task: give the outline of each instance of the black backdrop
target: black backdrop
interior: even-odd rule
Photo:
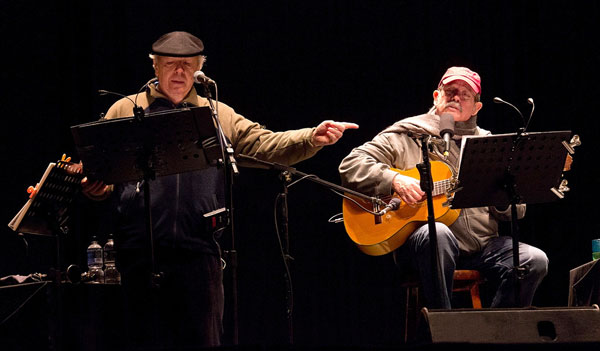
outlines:
[[[595,229],[593,182],[597,180],[593,159],[598,131],[597,105],[600,50],[597,41],[600,4],[594,1],[568,1],[555,6],[546,1],[306,1],[265,2],[207,1],[88,1],[11,2],[4,4],[0,20],[3,53],[2,86],[3,221],[7,224],[26,201],[26,187],[36,183],[47,165],[65,153],[75,157],[69,126],[95,120],[116,98],[97,95],[98,88],[132,94],[153,75],[148,55],[152,41],[170,30],[187,30],[204,40],[208,61],[203,71],[219,83],[219,98],[245,116],[275,131],[316,125],[325,118],[359,123],[361,129],[348,131],[341,141],[296,166],[298,170],[338,183],[337,164],[354,147],[372,138],[377,132],[400,118],[425,112],[432,103],[431,94],[444,70],[451,65],[465,65],[481,73],[484,105],[479,118],[480,125],[497,133],[514,132],[522,123],[517,113],[504,105],[492,104],[494,95],[516,104],[527,118],[530,108],[525,99],[532,97],[537,105],[529,131],[571,130],[580,135],[584,144],[576,151],[573,169],[567,174],[571,190],[563,201],[529,206],[527,218],[520,222],[522,240],[546,250],[550,260],[550,273],[541,286],[533,304],[539,307],[567,305],[568,270],[591,260],[590,240],[600,235]],[[327,223],[329,218],[341,211],[341,198],[319,185],[305,180],[289,188],[289,227],[294,299],[294,339],[299,343],[336,344],[394,344],[400,340],[400,294],[390,256],[372,257],[360,253],[347,238],[342,224]],[[239,256],[239,311],[241,344],[286,343],[284,270],[273,223],[274,198],[282,186],[277,174],[265,170],[243,169],[235,184],[235,241]],[[0,236],[0,276],[43,272],[55,263],[54,238],[27,236],[28,250],[23,239],[5,227]],[[102,207],[81,201],[74,212],[72,225],[61,252],[62,264],[85,263],[84,251],[91,235],[103,236],[110,231],[110,221],[102,216]]]

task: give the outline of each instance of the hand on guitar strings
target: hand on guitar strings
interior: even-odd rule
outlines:
[[[420,187],[420,182],[418,179],[400,174],[396,174],[393,180],[392,185],[394,192],[396,192],[402,201],[403,201],[409,205],[413,205],[417,203],[422,200],[425,194]]]

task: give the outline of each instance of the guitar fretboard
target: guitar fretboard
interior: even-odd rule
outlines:
[[[438,195],[445,194],[450,187],[451,185],[450,179],[446,179],[440,181],[434,182],[434,188],[432,191],[432,196],[436,196]]]

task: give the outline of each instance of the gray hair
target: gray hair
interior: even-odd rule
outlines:
[[[200,62],[199,66],[201,67],[206,63],[207,57],[206,55],[197,55],[197,57],[199,57]],[[153,62],[153,65],[155,65],[157,60],[160,55],[156,55],[151,53],[150,52],[149,57]]]

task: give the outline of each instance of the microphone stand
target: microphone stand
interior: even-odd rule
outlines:
[[[288,196],[288,187],[293,175],[299,176],[324,186],[332,190],[344,193],[348,193],[361,198],[369,200],[375,205],[377,211],[379,211],[378,206],[382,204],[381,200],[323,180],[316,176],[301,172],[292,167],[287,166],[277,163],[268,162],[254,157],[242,154],[238,154],[239,158],[246,161],[263,166],[262,168],[271,169],[281,171],[281,177],[284,182],[283,187],[283,192],[279,194],[281,201],[280,206],[282,214],[282,223],[285,240],[284,257],[284,262],[286,265],[286,297],[287,303],[286,316],[288,320],[288,334],[290,345],[293,341],[293,294],[290,273],[287,269],[288,262],[293,259],[289,254],[288,212],[287,200]]]
[[[293,175],[299,176],[306,179],[324,186],[333,190],[346,193],[368,200],[377,205],[385,205],[385,202],[378,198],[370,196],[364,194],[321,179],[318,176],[301,172],[292,167],[273,162],[264,161],[254,157],[243,154],[238,154],[238,158],[253,163],[264,166],[261,168],[271,169],[281,171],[286,171]]]
[[[138,164],[143,174],[143,179],[141,183],[143,184],[145,213],[146,227],[147,236],[149,240],[150,255],[151,261],[151,286],[154,288],[159,288],[162,274],[158,270],[158,265],[155,256],[155,247],[153,233],[153,226],[151,205],[150,180],[154,180],[156,176],[152,164],[150,147],[146,146],[141,156],[138,160]],[[137,104],[137,97],[145,87],[157,79],[153,78],[146,83],[141,87],[136,95],[135,101],[123,94],[105,90],[98,91],[101,95],[105,95],[109,94],[119,96],[128,100],[134,105],[133,110],[135,123],[142,123],[145,116],[145,112],[143,108]],[[140,184],[138,181],[138,191]]]
[[[234,151],[230,142],[225,136],[218,115],[217,110],[213,103],[211,90],[209,88],[209,83],[205,81],[201,84],[211,110],[213,120],[216,126],[223,159],[225,178],[228,184],[226,184],[226,207],[229,213],[230,237],[231,241],[229,250],[223,251],[229,260],[231,269],[231,279],[232,336],[232,341],[233,345],[238,345],[238,304],[237,271],[238,265],[237,252],[235,248],[234,212],[233,201],[233,189],[234,177],[239,175],[239,171],[237,166],[237,162],[234,156]]]
[[[511,174],[511,169],[509,165],[504,186],[510,199],[511,213],[511,232],[512,240],[513,262],[513,277],[515,286],[514,291],[515,305],[521,307],[520,295],[521,291],[521,283],[526,273],[526,268],[520,265],[519,240],[519,227],[517,223],[517,211],[516,207],[520,200],[516,190],[515,176]],[[518,129],[511,150],[514,153],[518,145],[527,135],[526,130],[531,119],[535,106],[532,99],[529,97],[528,102],[533,105],[531,111],[528,122],[526,122],[522,113],[516,106],[498,97],[494,97],[493,102],[506,104],[515,110],[521,117],[524,126]]]
[[[436,222],[434,212],[432,190],[433,192],[433,181],[431,171],[431,166],[429,158],[428,149],[429,143],[431,136],[425,135],[420,137],[423,161],[423,162],[416,165],[421,177],[420,184],[421,189],[426,193],[427,200],[429,237],[430,241],[430,250],[432,274],[431,276],[435,294],[434,295],[434,301],[431,301],[434,308],[441,308],[441,302],[439,297],[439,293],[443,287],[445,290],[445,284],[441,284],[442,281],[440,273],[438,248],[436,226]]]
[[[517,204],[521,202],[521,198],[517,193],[517,186],[514,175],[512,173],[512,167],[509,165],[506,170],[506,173],[504,187],[510,200],[511,214],[511,222],[510,229],[512,240],[513,264],[514,295],[515,301],[515,306],[519,307],[523,307],[521,301],[521,289],[522,281],[528,270],[520,264],[519,239],[519,227],[517,222],[518,218],[517,208]],[[514,153],[520,143],[523,139],[525,128],[519,128],[512,145],[511,152]]]
[[[150,181],[156,179],[156,174],[153,168],[152,162],[151,147],[146,145],[137,161],[139,167],[142,171],[143,175],[143,180],[137,184],[139,190],[140,183],[143,185],[145,217],[147,237],[149,241],[151,272],[151,287],[157,290],[160,286],[162,274],[158,270],[158,266],[155,255],[155,247],[153,231],[153,225],[151,203],[151,196]],[[108,91],[100,90],[101,94],[112,94],[122,96],[129,99],[134,105],[134,121],[137,123],[143,123],[145,115],[144,109],[136,104],[136,103],[124,95]]]
[[[519,196],[515,193],[514,177],[508,176],[509,181],[506,186],[511,201],[511,232],[512,240],[513,262],[513,277],[515,285],[514,289],[515,305],[517,307],[523,307],[520,299],[521,291],[521,283],[528,270],[520,264],[519,241],[519,227],[517,223],[517,205],[519,202]]]
[[[151,264],[151,275],[152,273],[151,282],[153,288],[159,288],[162,274],[158,270],[158,266],[155,255],[155,246],[153,232],[153,226],[151,202],[150,180],[155,180],[155,174],[149,164],[149,157],[144,157],[146,163],[141,165],[144,174],[143,181],[144,202],[145,206],[146,228],[150,244]]]
[[[280,173],[280,179],[282,179],[283,185],[282,191],[279,195],[279,202],[281,217],[281,224],[283,235],[283,257],[286,270],[285,276],[286,284],[286,316],[288,323],[288,338],[290,345],[293,344],[293,294],[292,283],[289,265],[293,258],[290,254],[289,243],[289,228],[288,205],[288,187],[292,180],[291,172],[285,170]]]

